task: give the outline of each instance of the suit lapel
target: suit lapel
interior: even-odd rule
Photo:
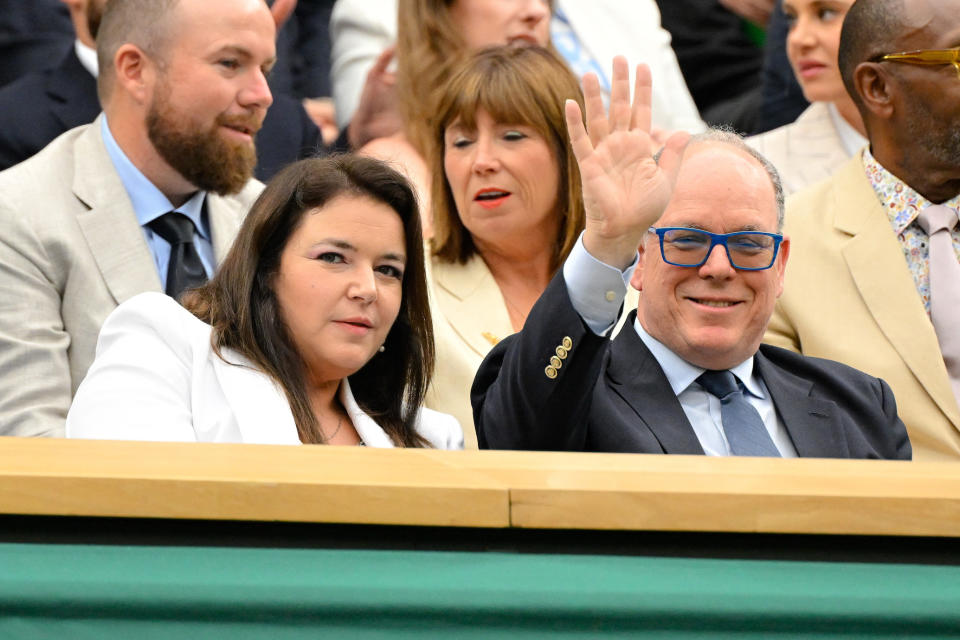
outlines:
[[[838,179],[843,188],[835,190],[837,218],[835,222],[837,229],[853,236],[841,251],[865,304],[888,340],[943,413],[960,429],[960,421],[934,329],[924,309],[911,274],[902,255],[902,249],[890,225],[889,220],[864,174],[859,155],[842,168]]]
[[[47,80],[46,91],[51,100],[51,110],[61,122],[64,131],[92,122],[100,112],[100,106],[97,94],[96,80],[79,61],[73,48],[58,68],[49,73]]]
[[[268,376],[256,370],[240,354],[225,348],[222,353],[229,363],[211,353],[210,357],[225,398],[237,423],[243,442],[263,444],[300,444],[299,437],[286,396]]]
[[[113,166],[102,140],[100,115],[76,140],[74,151],[74,194],[90,209],[78,215],[78,223],[101,273],[114,299],[118,304],[143,291],[162,291],[154,260],[138,223],[128,196]]]
[[[754,358],[755,368],[768,390],[780,420],[787,431],[799,456],[826,458],[849,457],[849,450],[836,416],[836,406],[832,401],[811,397],[812,382],[794,375],[774,365],[759,351]]]
[[[631,312],[625,323],[625,328],[612,343],[610,350],[610,357],[605,373],[612,390],[624,400],[656,437],[667,454],[703,455],[704,451],[680,404],[659,364],[633,328],[635,312]]]
[[[438,290],[435,301],[442,315],[466,344],[480,356],[484,356],[497,341],[512,334],[513,330],[501,293],[488,268],[479,255],[474,255],[465,265],[449,264],[434,261],[432,267],[433,281]]]
[[[239,228],[246,213],[238,199],[227,199],[212,193],[207,193],[206,204],[211,230],[211,238],[216,262],[219,266],[229,251]]]

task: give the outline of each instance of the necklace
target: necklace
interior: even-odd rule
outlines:
[[[505,295],[502,295],[508,309],[508,315],[512,315],[519,320],[519,325],[521,329],[524,325],[529,312],[525,313],[519,309],[517,305]]]
[[[328,436],[325,434],[323,434],[325,442],[328,442],[334,438],[339,432],[341,428],[342,424],[342,416],[338,418],[337,425],[333,433]]]

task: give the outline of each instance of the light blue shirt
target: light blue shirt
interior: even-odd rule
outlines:
[[[164,214],[174,210],[185,214],[195,224],[194,242],[208,277],[214,273],[215,260],[209,225],[204,205],[206,192],[200,190],[179,207],[174,208],[167,197],[132,163],[116,142],[109,129],[106,117],[102,121],[101,133],[107,152],[122,183],[130,199],[134,211],[154,260],[162,286],[165,290],[170,254],[170,244],[150,229],[146,225]]]
[[[639,259],[637,254],[632,264],[623,271],[597,260],[584,248],[582,233],[562,269],[572,304],[587,326],[597,335],[605,335],[614,325],[626,294],[626,288]],[[682,359],[665,345],[648,334],[636,318],[632,327],[657,361],[675,394],[705,453],[712,456],[730,456],[730,449],[722,425],[720,400],[701,387],[695,380],[706,370]],[[783,457],[798,457],[787,431],[778,418],[770,394],[761,378],[753,373],[753,356],[729,370],[743,383],[748,402],[757,409],[773,441]]]

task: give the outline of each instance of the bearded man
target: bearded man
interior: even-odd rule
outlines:
[[[97,336],[103,320],[121,302],[143,291],[164,291],[176,298],[184,289],[201,283],[226,253],[245,213],[263,186],[251,178],[256,158],[254,138],[273,99],[265,79],[274,61],[275,24],[264,0],[109,0],[103,14],[97,39],[98,91],[104,112],[91,124],[68,131],[31,158],[0,174],[0,392],[0,435],[61,436],[70,401],[94,357]]]
[[[97,93],[98,66],[96,40],[107,0],[50,0],[56,5],[61,3],[68,8],[76,37],[74,44],[55,66],[24,74],[0,89],[0,171],[9,168],[33,156],[65,131],[91,122],[102,112]],[[321,143],[321,134],[299,100],[289,95],[275,94],[273,103],[267,113],[257,140],[257,163],[253,173],[259,180],[266,181],[286,165],[298,159],[326,153],[329,149]],[[282,24],[291,5],[289,1],[272,3],[275,24]]]

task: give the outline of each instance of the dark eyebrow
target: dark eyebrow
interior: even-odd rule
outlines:
[[[405,255],[401,254],[391,253],[387,253],[389,254],[385,254],[380,258],[382,259],[399,262],[405,264],[406,264],[406,259]]]
[[[332,247],[350,251],[355,251],[357,250],[355,246],[346,241],[332,238],[323,239],[313,243],[313,246],[324,244],[334,246]]]
[[[329,238],[313,243],[313,246],[324,244],[333,246],[333,247],[348,251],[357,251],[356,247],[347,241],[333,238]],[[406,264],[406,258],[404,254],[391,252],[382,255],[379,259],[395,261]]]

